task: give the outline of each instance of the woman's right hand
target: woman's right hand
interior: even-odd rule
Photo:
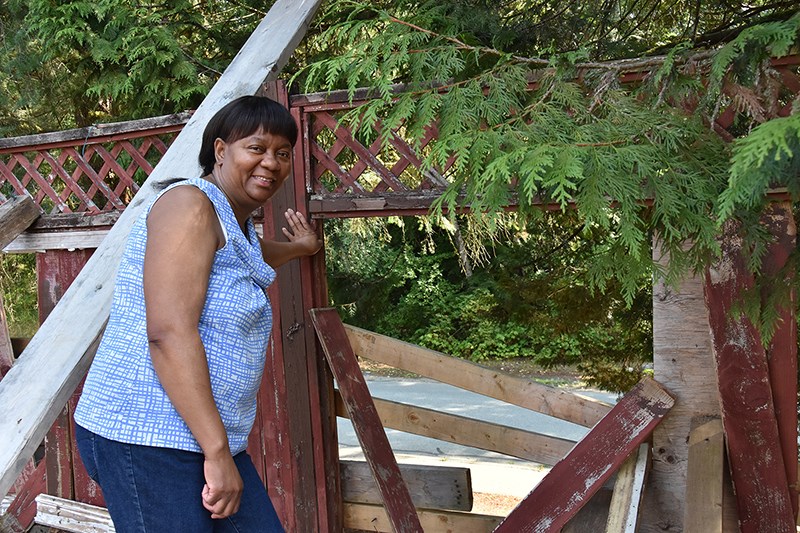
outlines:
[[[234,514],[238,511],[243,489],[243,482],[232,456],[228,453],[218,458],[212,458],[206,457],[204,464],[204,474],[206,482],[202,492],[203,506],[212,513],[211,518],[216,519],[225,518]]]

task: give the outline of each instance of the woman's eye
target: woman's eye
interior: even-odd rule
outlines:
[[[280,151],[279,153],[278,151],[278,156],[282,158],[288,158],[290,157],[290,153],[287,151]]]

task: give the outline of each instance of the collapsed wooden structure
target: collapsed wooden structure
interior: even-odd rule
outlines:
[[[738,292],[752,283],[741,265],[734,239],[726,239],[724,263],[703,278],[686,280],[677,294],[661,286],[654,291],[655,381],[645,381],[612,408],[573,394],[495,372],[340,323],[327,306],[324,254],[282,268],[270,295],[276,310],[276,325],[250,448],[288,531],[338,531],[344,528],[386,531],[588,531],[578,511],[618,472],[612,502],[605,501],[601,531],[738,531],[792,531],[797,517],[797,363],[794,306],[783,309],[784,322],[766,351],[752,325],[727,313]],[[270,237],[285,207],[297,208],[315,218],[425,214],[444,185],[436,173],[424,168],[409,141],[396,131],[385,147],[379,141],[364,147],[336,118],[356,104],[343,93],[289,96],[281,83],[267,83],[297,41],[319,2],[276,2],[276,6],[195,114],[0,141],[0,191],[10,198],[0,208],[0,235],[14,236],[2,243],[7,252],[47,250],[37,256],[43,326],[16,362],[0,330],[0,407],[0,432],[6,442],[0,452],[0,493],[15,492],[2,524],[11,531],[22,531],[32,521],[38,492],[74,502],[38,497],[40,511],[53,508],[51,525],[66,528],[69,520],[108,520],[101,512],[80,504],[102,505],[101,495],[82,469],[71,440],[71,405],[108,311],[115,263],[130,224],[160,181],[176,175],[197,175],[200,169],[186,168],[206,119],[231,96],[262,91],[287,105],[300,126],[302,140],[295,148],[293,178],[263,211],[263,232]],[[433,502],[432,495],[406,489],[431,473],[398,468],[380,428],[385,426],[478,446],[553,466],[552,474],[507,518],[470,514],[470,497]],[[356,354],[593,428],[579,444],[370,398],[361,379],[342,379],[341,371],[358,378]],[[355,476],[337,467],[336,416],[351,417],[371,468],[390,473],[376,478],[380,501],[351,497]],[[776,201],[766,219],[776,239],[765,266],[778,271],[795,245],[790,205]],[[788,91],[800,94],[799,57],[775,62]],[[468,473],[439,470],[432,474],[468,488]],[[733,105],[719,114],[717,127],[721,132],[735,121]],[[43,461],[29,461],[46,433]],[[263,39],[278,47],[264,58]],[[729,461],[736,497],[727,478]],[[423,146],[437,134],[431,127]]]

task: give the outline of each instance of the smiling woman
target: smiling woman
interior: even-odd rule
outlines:
[[[260,384],[272,322],[271,308],[265,290],[275,278],[274,268],[294,258],[316,253],[322,245],[315,231],[302,215],[290,210],[285,213],[289,228],[282,229],[288,242],[261,241],[256,232],[250,213],[272,197],[291,171],[291,152],[298,131],[288,110],[264,97],[243,97],[226,105],[211,119],[205,131],[199,159],[205,176],[177,182],[162,191],[133,227],[118,272],[110,319],[86,382],[76,414],[78,448],[89,473],[100,485],[117,531],[270,532],[283,530],[265,489],[245,449],[256,411],[256,393]]]

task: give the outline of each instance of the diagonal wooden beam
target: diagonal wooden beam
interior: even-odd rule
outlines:
[[[322,347],[339,387],[340,392],[366,459],[371,468],[394,532],[399,533],[422,533],[422,528],[411,497],[389,443],[376,408],[371,396],[355,355],[349,342],[342,322],[335,309],[311,309],[310,315]]]
[[[644,378],[616,404],[612,410],[584,437],[564,459],[554,466],[542,480],[496,529],[494,533],[557,533],[603,485],[633,451],[645,440],[674,404],[674,398],[655,381],[649,378]]]
[[[0,249],[4,248],[31,225],[41,215],[41,209],[30,196],[24,195],[20,195],[9,200],[0,205]]]
[[[6,493],[89,367],[91,358],[86,351],[101,334],[109,313],[113,292],[114,278],[129,230],[148,202],[163,186],[163,181],[176,176],[194,177],[201,175],[197,159],[203,129],[213,114],[224,105],[238,96],[254,94],[265,80],[274,79],[302,37],[321,0],[278,0],[273,6],[196,111],[81,273],[26,348],[24,357],[19,360],[0,383],[0,405],[4,411],[0,419],[0,433],[4,441],[0,451],[0,494]]]

